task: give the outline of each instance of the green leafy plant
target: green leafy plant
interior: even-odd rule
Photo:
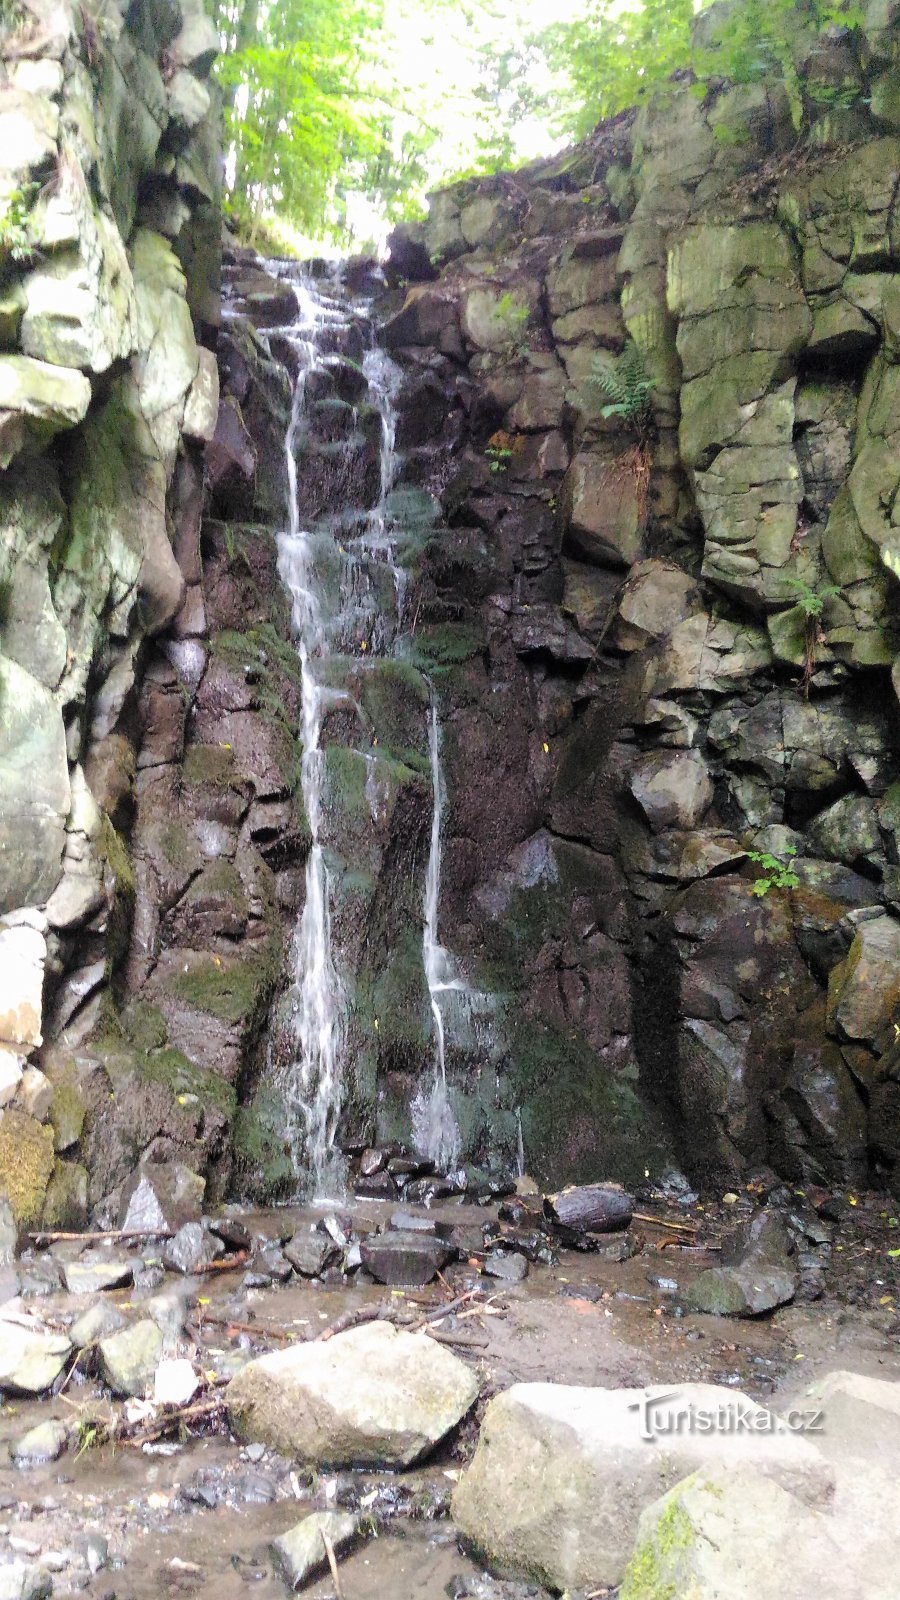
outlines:
[[[840,588],[833,584],[814,589],[803,580],[798,578],[788,578],[785,583],[796,595],[795,603],[802,611],[805,617],[816,620],[821,617],[827,600],[839,597],[841,593]]]
[[[33,252],[28,223],[31,192],[18,187],[0,199],[0,264],[6,260],[20,262],[28,259]]]
[[[589,381],[599,387],[609,398],[609,402],[600,409],[604,419],[616,416],[636,426],[639,433],[645,432],[651,421],[650,397],[656,381],[648,375],[641,352],[633,340],[628,340],[621,354],[617,359],[607,356],[596,356]]]
[[[783,857],[767,851],[748,851],[748,857],[750,861],[762,868],[762,872],[754,881],[751,892],[759,898],[763,898],[774,888],[788,890],[799,887],[800,879],[791,867],[791,859],[797,854],[796,847],[786,844]]]
[[[841,592],[838,586],[831,584],[815,589],[800,578],[788,578],[785,585],[795,593],[795,605],[802,613],[804,620],[804,649],[802,685],[807,696],[816,667],[820,648],[826,640],[821,621],[827,600],[839,597]]]
[[[490,466],[490,471],[495,474],[505,472],[512,456],[512,450],[508,445],[488,443],[484,452]]]

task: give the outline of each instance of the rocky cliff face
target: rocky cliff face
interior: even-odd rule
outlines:
[[[869,4],[860,34],[798,32],[793,51],[802,111],[782,85],[714,86],[700,99],[687,79],[560,158],[436,195],[426,223],[395,236],[391,265],[413,283],[384,332],[418,394],[417,428],[443,392],[460,440],[440,487],[449,528],[431,547],[420,621],[442,650],[451,817],[447,844],[448,914],[474,980],[512,995],[501,1096],[520,1107],[529,1164],[569,1175],[655,1165],[668,1150],[696,1176],[729,1177],[766,1162],[791,1178],[859,1180],[871,1166],[894,1181],[898,1158],[900,957],[896,666],[900,480],[898,22],[895,7]],[[649,416],[608,413],[596,365],[627,348],[633,369],[652,382]],[[703,17],[706,46],[729,21],[721,6]],[[795,887],[778,887],[778,862],[794,875]]]
[[[198,524],[202,447],[216,426],[219,381],[211,345],[218,316],[220,118],[209,76],[218,42],[200,1],[92,8],[57,0],[17,0],[3,8],[0,79],[0,562],[3,625],[0,676],[0,1180],[20,1220],[78,1218],[103,1187],[96,1150],[79,1145],[88,1106],[110,1102],[118,1084],[93,1061],[86,1090],[72,1048],[96,1030],[130,936],[138,872],[126,844],[134,811],[160,760],[159,707],[179,693],[174,661],[204,627],[198,615]],[[35,1059],[42,1042],[71,1049]]]
[[[779,85],[713,86],[701,101],[686,80],[560,158],[436,195],[426,223],[396,235],[384,282],[351,270],[342,296],[368,302],[334,328],[331,371],[318,378],[297,471],[304,520],[375,503],[384,418],[366,401],[362,354],[374,320],[400,369],[391,516],[407,577],[396,663],[362,670],[378,621],[342,643],[341,683],[368,734],[338,709],[326,717],[326,842],[335,882],[334,925],[350,978],[344,1133],[362,1139],[408,1137],[416,1090],[433,1065],[432,1023],[420,938],[430,814],[428,694],[437,693],[446,797],[440,931],[469,987],[448,1035],[448,1075],[464,1156],[513,1155],[520,1132],[528,1168],[547,1181],[665,1170],[730,1181],[766,1163],[793,1180],[900,1182],[900,798],[895,657],[900,546],[900,148],[896,7],[871,0],[860,33],[796,37],[798,100]],[[278,1088],[291,939],[302,904],[310,835],[300,787],[300,675],[273,534],[285,525],[285,440],[297,350],[272,330],[293,319],[294,291],[240,251],[229,258],[218,337],[216,110],[207,78],[215,43],[198,7],[136,7],[92,25],[81,10],[29,0],[4,44],[2,181],[29,215],[25,260],[7,242],[0,315],[3,600],[0,719],[0,1181],[22,1222],[115,1218],[148,1168],[173,1197],[199,1172],[212,1193],[278,1194],[295,1181]],[[650,405],[607,414],[596,363],[625,352]]]

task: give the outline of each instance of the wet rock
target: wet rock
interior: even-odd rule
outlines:
[[[205,1222],[208,1229],[229,1248],[238,1251],[249,1249],[252,1242],[250,1232],[244,1223],[237,1217],[222,1216],[213,1218],[206,1218]]]
[[[383,1170],[387,1162],[388,1157],[385,1151],[374,1148],[367,1148],[362,1153],[360,1160],[360,1176],[367,1178],[372,1177]]]
[[[102,1378],[117,1395],[139,1397],[148,1392],[153,1383],[155,1372],[163,1351],[163,1335],[156,1323],[149,1319],[145,1319],[101,1341],[98,1345]]]
[[[299,1231],[284,1248],[284,1256],[292,1268],[303,1277],[317,1277],[338,1256],[338,1250],[332,1240],[320,1233],[312,1231]]]
[[[390,1215],[389,1225],[392,1230],[408,1233],[415,1232],[430,1235],[434,1235],[439,1231],[435,1219],[410,1211],[397,1210]],[[440,1237],[447,1237],[442,1233]]]
[[[501,1250],[497,1250],[490,1253],[485,1259],[483,1270],[486,1275],[510,1283],[520,1283],[528,1276],[528,1263],[525,1257],[517,1252]]]
[[[192,1170],[179,1162],[168,1163],[147,1163],[133,1174],[123,1189],[120,1213],[120,1226],[125,1229],[148,1234],[176,1231],[186,1223],[200,1221],[206,1181]]]
[[[98,1252],[87,1252],[75,1262],[63,1264],[62,1273],[67,1290],[74,1294],[85,1294],[121,1287],[130,1283],[133,1275],[133,1263],[127,1259],[114,1257]]]
[[[291,1588],[295,1590],[300,1589],[315,1576],[328,1568],[328,1557],[322,1534],[328,1538],[336,1554],[348,1549],[356,1537],[359,1529],[359,1518],[345,1512],[316,1512],[304,1519],[271,1544],[270,1549],[276,1564]]]
[[[48,1420],[37,1425],[10,1446],[10,1455],[16,1466],[27,1467],[42,1464],[57,1460],[65,1451],[68,1441],[68,1430],[64,1424],[56,1420]]]
[[[776,1266],[755,1265],[751,1262],[743,1266],[714,1268],[701,1273],[684,1295],[685,1307],[691,1311],[738,1317],[762,1315],[793,1299],[797,1282],[795,1273]]]
[[[357,1179],[354,1188],[356,1194],[361,1198],[381,1199],[394,1200],[397,1195],[397,1185],[393,1177],[386,1170],[382,1170],[369,1177],[362,1176]]]
[[[416,1232],[403,1233],[398,1231],[361,1241],[361,1261],[377,1282],[396,1287],[419,1287],[431,1282],[439,1270],[455,1257],[455,1253],[451,1246],[441,1240]]]
[[[15,1394],[38,1394],[49,1387],[61,1373],[72,1348],[68,1338],[40,1331],[37,1327],[25,1327],[11,1321],[3,1321],[0,1325],[0,1392]]]
[[[240,1438],[265,1442],[285,1454],[323,1466],[407,1466],[420,1458],[453,1428],[470,1408],[478,1394],[477,1378],[454,1356],[432,1342],[376,1321],[320,1343],[301,1344],[251,1361],[227,1388],[230,1422]]]
[[[653,1391],[593,1389],[551,1384],[518,1384],[492,1400],[486,1411],[476,1454],[454,1491],[452,1511],[461,1534],[491,1565],[560,1589],[618,1584],[631,1554],[641,1512],[669,1487],[701,1467],[719,1462],[730,1471],[748,1464],[811,1504],[829,1498],[834,1473],[814,1447],[742,1394],[720,1386],[687,1384],[647,1401]],[[701,1429],[690,1423],[711,1413],[746,1417],[750,1425]]]
[[[160,1330],[167,1348],[175,1345],[184,1333],[189,1304],[192,1297],[184,1292],[184,1286],[178,1286],[153,1295],[143,1303],[143,1309],[146,1315],[152,1319]]]
[[[209,1264],[214,1254],[207,1233],[200,1222],[188,1222],[181,1226],[175,1235],[167,1244],[163,1252],[164,1263],[170,1269],[186,1275],[202,1272]]]
[[[77,1349],[89,1348],[118,1331],[125,1326],[125,1318],[112,1301],[100,1301],[87,1309],[74,1321],[69,1330],[69,1336],[73,1345]]]

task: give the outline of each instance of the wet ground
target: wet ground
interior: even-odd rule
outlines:
[[[814,1304],[788,1306],[766,1318],[739,1320],[679,1313],[679,1296],[698,1272],[718,1259],[715,1249],[683,1248],[667,1230],[633,1224],[630,1234],[638,1253],[620,1262],[597,1253],[563,1250],[555,1266],[533,1266],[525,1283],[494,1283],[463,1262],[448,1270],[446,1281],[417,1290],[318,1284],[246,1289],[241,1269],[175,1282],[192,1305],[185,1349],[204,1373],[224,1376],[243,1350],[257,1353],[328,1327],[347,1312],[371,1304],[422,1314],[476,1287],[479,1295],[431,1327],[479,1374],[484,1398],[520,1379],[625,1387],[704,1380],[740,1388],[759,1400],[796,1393],[822,1371],[839,1366],[900,1380],[894,1219],[880,1197],[853,1197],[835,1242],[826,1295]],[[287,1593],[266,1545],[311,1508],[360,1506],[378,1530],[339,1567],[343,1600],[436,1600],[440,1595],[474,1593],[478,1570],[460,1551],[446,1511],[453,1482],[474,1445],[478,1417],[469,1419],[429,1467],[404,1474],[310,1475],[260,1447],[240,1448],[219,1421],[159,1440],[90,1447],[90,1419],[113,1405],[97,1382],[76,1371],[53,1399],[5,1403],[0,1411],[0,1546],[55,1569],[54,1596],[81,1593],[106,1600],[188,1595],[217,1600],[273,1600]],[[7,1463],[5,1445],[48,1416],[87,1425],[80,1455],[74,1446],[56,1463],[22,1470]],[[284,1236],[312,1214],[298,1208],[244,1217],[253,1230]],[[706,1209],[697,1238],[711,1246],[721,1237],[729,1214],[720,1206]],[[390,1206],[358,1201],[351,1210],[356,1223],[386,1222]],[[483,1223],[485,1208],[435,1206],[428,1215]],[[51,1322],[73,1298],[51,1296],[32,1306]],[[318,1598],[336,1592],[330,1576],[305,1591]],[[121,1306],[136,1302],[134,1290],[111,1295]],[[108,1562],[98,1565],[102,1549],[90,1535],[107,1540]]]

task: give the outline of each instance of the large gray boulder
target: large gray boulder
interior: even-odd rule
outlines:
[[[658,1497],[694,1471],[716,1464],[729,1471],[748,1465],[809,1502],[826,1504],[833,1489],[833,1471],[814,1447],[744,1395],[717,1385],[688,1384],[675,1391],[615,1390],[546,1384],[517,1384],[491,1402],[483,1422],[478,1448],[453,1497],[453,1516],[462,1535],[492,1567],[560,1589],[618,1584],[631,1554],[641,1513]],[[719,1425],[702,1425],[712,1415]]]
[[[321,1466],[408,1466],[426,1454],[461,1420],[478,1396],[478,1380],[462,1362],[426,1336],[411,1334],[383,1322],[374,1322],[324,1341],[299,1344],[270,1354],[248,1364],[230,1383],[226,1397],[232,1426],[241,1438],[267,1443],[287,1455]]]

